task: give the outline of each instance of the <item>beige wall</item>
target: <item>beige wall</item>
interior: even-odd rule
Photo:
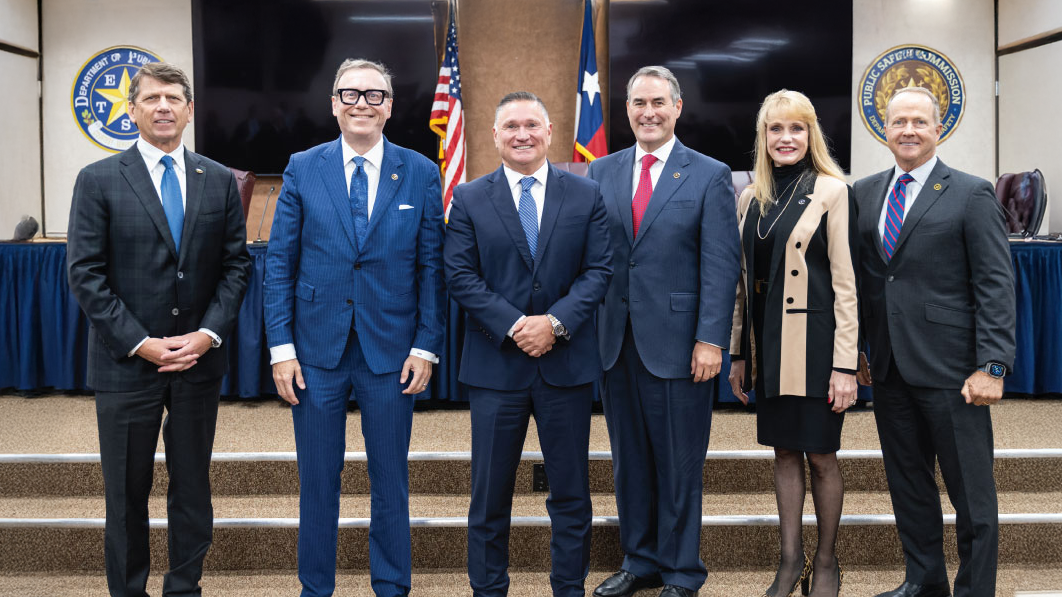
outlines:
[[[995,180],[994,13],[993,0],[853,0],[854,33],[853,54],[853,98],[858,97],[858,89],[863,72],[875,57],[894,46],[911,44],[927,46],[944,54],[958,70],[964,82],[967,103],[964,116],[952,135],[939,146],[938,155],[951,166],[990,180]],[[852,180],[883,170],[895,162],[888,148],[867,130],[860,118],[858,107],[853,106],[851,173]]]
[[[0,0],[0,41],[9,44],[30,50],[37,51],[38,45],[38,13],[36,0]]]
[[[1047,45],[1003,56],[999,59],[1000,85],[999,105],[1000,109],[999,144],[1000,172],[1020,172],[1039,168],[1043,173],[1048,186],[1049,202],[1040,233],[1062,232],[1062,155],[1057,148],[1062,137],[1062,124],[1055,115],[1062,95],[1062,77],[1058,76],[1058,65],[1062,63],[1062,41]]]
[[[1062,31],[1062,3],[1058,0],[998,0],[998,40],[1000,47],[1004,47],[1046,35],[1055,32]]]
[[[111,0],[47,0],[43,5],[42,54],[45,58],[43,77],[44,167],[47,232],[49,236],[65,236],[72,190],[78,172],[83,166],[113,154],[96,145],[83,135],[71,113],[71,87],[80,67],[95,54],[108,47],[129,45],[143,48],[180,67],[192,76],[191,0],[141,0],[133,1]],[[193,126],[186,128],[185,139],[190,148],[194,148]]]
[[[23,215],[33,216],[39,223],[42,218],[42,204],[40,174],[40,119],[38,73],[38,59],[0,51],[0,76],[4,91],[0,95],[0,130],[4,132],[0,147],[0,239],[10,239],[15,226]],[[33,51],[38,49],[37,0],[0,0],[0,42]]]

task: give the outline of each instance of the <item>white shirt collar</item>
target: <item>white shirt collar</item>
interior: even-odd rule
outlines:
[[[933,155],[928,161],[910,171],[909,173],[917,184],[924,185],[936,164],[938,160],[937,156]],[[893,181],[897,179],[905,172],[897,164],[894,168],[894,172]]]
[[[143,139],[142,137],[138,137],[137,143],[137,148],[148,167],[149,172],[152,171],[157,167],[163,156],[170,155],[173,159],[176,167],[181,174],[185,169],[185,147],[183,142],[172,152],[167,153]]]
[[[525,175],[514,170],[503,164],[503,170],[510,188],[515,187]],[[539,169],[538,169],[531,175],[536,181],[545,186],[548,173],[548,160],[546,160]]]
[[[635,148],[635,167],[640,168],[642,159],[647,153],[651,153],[655,157],[662,166],[667,160],[674,147],[677,137],[673,134],[670,139],[661,146],[652,152],[647,152],[640,145],[636,143]]]
[[[373,165],[377,171],[381,170],[384,149],[383,136],[381,136],[377,143],[368,151],[364,154],[359,154],[347,144],[346,140],[341,137],[341,142],[343,158],[343,163],[347,164],[356,156],[364,157],[366,161]]]

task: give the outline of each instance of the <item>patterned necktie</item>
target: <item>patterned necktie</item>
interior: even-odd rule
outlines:
[[[184,209],[179,182],[174,167],[174,159],[168,155],[164,155],[161,160],[165,168],[161,183],[161,198],[168,225],[179,254],[184,222]]]
[[[355,229],[359,250],[363,245],[368,225],[368,182],[364,164],[365,158],[356,155],[353,159],[355,166],[350,182],[350,197]]]
[[[903,173],[896,182],[889,196],[883,236],[883,247],[886,254],[887,260],[891,260],[896,247],[902,226],[904,215],[907,185],[915,179],[908,173]]]
[[[651,154],[646,154],[642,159],[642,166],[638,186],[633,197],[632,206],[633,233],[636,238],[648,203],[651,197],[653,191],[650,171],[651,166],[657,161],[657,158]]]
[[[520,219],[531,255],[533,262],[537,254],[538,230],[537,210],[535,202],[531,194],[530,190],[535,182],[535,178],[529,176],[521,178],[520,183],[522,188],[518,210]]]

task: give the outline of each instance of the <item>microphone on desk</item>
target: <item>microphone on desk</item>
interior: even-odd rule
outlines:
[[[269,199],[275,190],[275,186],[271,186],[266,198],[256,237],[252,244],[264,244],[268,242],[261,238],[261,232],[268,210]]]

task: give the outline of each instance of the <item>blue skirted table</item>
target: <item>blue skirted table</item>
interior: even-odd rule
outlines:
[[[75,391],[89,391],[85,379],[88,323],[70,292],[66,276],[66,244],[41,242],[37,243],[0,243],[0,389]],[[1006,391],[1010,394],[1035,395],[1062,394],[1062,243],[1013,243],[1011,247],[1016,277],[1017,317],[1017,357],[1014,371],[1006,380]],[[232,398],[252,398],[275,394],[263,326],[262,287],[265,257],[265,245],[249,245],[254,267],[233,335],[223,343],[229,357],[229,370],[223,382],[222,395]],[[424,398],[465,401],[468,397],[456,380],[463,330],[463,317],[458,307],[450,302],[444,354]],[[736,401],[725,378],[730,366],[726,360],[718,383],[721,402]]]

